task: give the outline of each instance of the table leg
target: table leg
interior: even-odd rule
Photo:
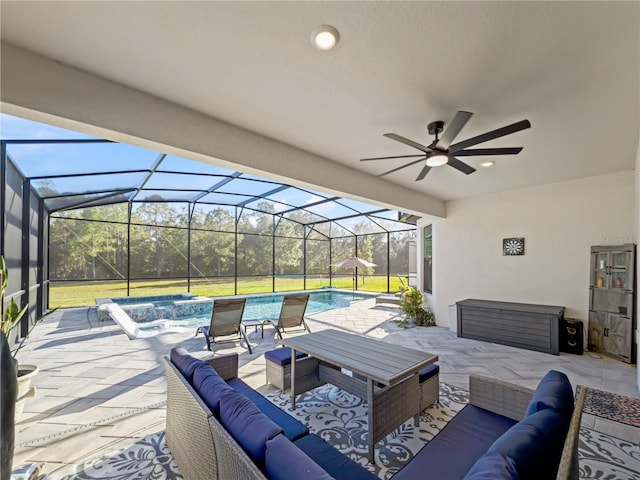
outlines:
[[[367,378],[367,398],[368,406],[367,404],[368,426],[368,452],[367,457],[370,463],[375,464],[375,447],[373,427],[374,414],[373,407],[373,400],[374,386],[372,378]]]
[[[295,410],[296,406],[295,399],[296,401],[295,388],[295,378],[296,378],[295,374],[296,364],[296,350],[291,346],[291,410]]]

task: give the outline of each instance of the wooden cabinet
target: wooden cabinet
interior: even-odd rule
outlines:
[[[603,352],[629,363],[634,362],[631,357],[632,349],[632,323],[629,317],[603,312],[589,311],[589,348],[593,350]]]
[[[611,246],[597,246],[591,247],[590,277],[590,294],[588,340],[589,349],[609,355],[628,363],[633,363],[635,347],[633,337],[635,322],[635,245],[630,244]]]
[[[457,302],[457,337],[474,339],[559,355],[559,321],[564,317],[564,306],[555,306],[528,304],[471,299]]]

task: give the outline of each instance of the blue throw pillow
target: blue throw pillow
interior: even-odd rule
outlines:
[[[266,446],[267,441],[282,432],[281,428],[265,415],[246,397],[235,390],[231,389],[222,394],[220,400],[220,408],[221,422],[228,432],[260,468],[264,465]]]
[[[219,375],[211,365],[204,363],[196,367],[193,376],[193,385],[194,389],[216,417],[220,418],[220,398],[224,392],[231,389],[231,388]]]
[[[545,409],[531,415],[514,425],[495,441],[486,452],[496,452],[509,457],[515,462],[516,469],[521,479],[526,480],[555,479],[561,455],[569,424],[569,420],[553,409]]]
[[[516,470],[514,461],[510,458],[497,452],[493,452],[485,454],[478,459],[464,478],[464,480],[521,480]]]
[[[333,478],[301,450],[290,441],[283,435],[278,435],[266,442],[266,455],[265,468],[266,476],[271,480],[289,480],[293,479],[316,480],[332,480]]]
[[[544,409],[551,408],[557,411],[567,418],[570,418],[573,413],[574,405],[574,396],[571,384],[567,376],[563,373],[551,369],[540,381],[531,401],[528,406],[525,415],[528,416]]]
[[[176,367],[189,383],[193,385],[193,374],[197,366],[202,365],[206,365],[206,363],[190,354],[187,350],[181,347],[177,347],[172,349],[170,353],[170,360]]]

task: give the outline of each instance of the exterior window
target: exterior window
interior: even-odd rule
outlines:
[[[432,225],[429,225],[423,228],[423,240],[424,244],[423,255],[423,290],[428,293],[432,293]]]

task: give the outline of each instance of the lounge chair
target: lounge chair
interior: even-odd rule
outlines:
[[[245,332],[241,327],[242,318],[245,306],[246,298],[233,298],[235,299],[214,300],[211,319],[209,327],[200,327],[196,333],[201,330],[204,335],[208,350],[212,351],[212,344],[219,343],[218,337],[227,337],[232,335],[236,335],[240,341],[244,338],[250,354],[252,354],[252,349]],[[234,341],[237,339],[229,339],[221,341]]]
[[[285,295],[283,301],[279,318],[269,320],[274,327],[279,338],[282,339],[282,332],[286,333],[285,329],[301,327],[310,333],[310,330],[304,320],[304,316],[308,302],[309,294],[298,294],[296,295]]]

